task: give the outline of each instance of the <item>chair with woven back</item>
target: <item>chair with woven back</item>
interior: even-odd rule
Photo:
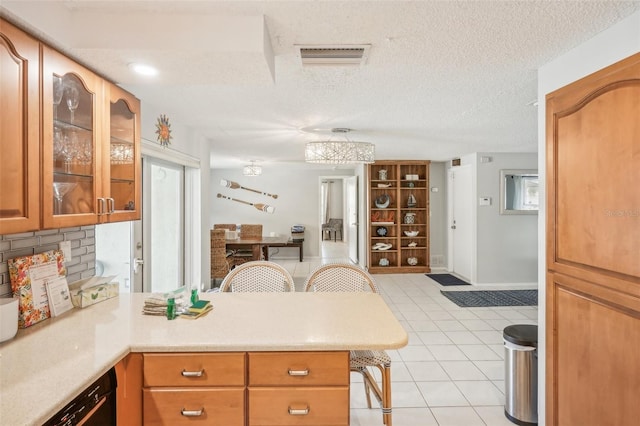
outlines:
[[[235,224],[214,224],[214,229],[223,229],[232,231],[236,231],[237,227],[237,225]]]
[[[223,279],[231,269],[233,259],[230,252],[226,250],[225,229],[214,229],[210,231],[211,257],[211,277],[214,285],[217,279]]]
[[[391,358],[384,350],[351,350],[350,355],[350,370],[362,374],[368,407],[371,408],[370,390],[373,392],[382,409],[384,425],[392,426],[391,383],[390,371],[391,367]],[[311,272],[305,283],[305,291],[326,292],[368,292],[379,293],[373,278],[368,272],[356,265],[345,263],[332,263],[322,265]],[[380,387],[368,367],[376,367],[380,370],[382,379]]]
[[[262,240],[262,231],[263,227],[262,224],[242,224],[240,228],[240,234],[239,236],[240,240]],[[255,258],[253,249],[250,247],[245,249],[243,248],[236,250],[233,255],[235,266],[249,261],[262,260],[259,258]]]
[[[220,292],[294,292],[295,288],[293,278],[287,270],[278,264],[268,261],[249,261],[238,266],[231,271],[224,279],[220,287]]]

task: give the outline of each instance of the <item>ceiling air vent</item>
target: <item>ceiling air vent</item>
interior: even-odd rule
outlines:
[[[316,65],[322,65],[345,66],[343,65],[357,66],[365,64],[371,45],[295,45],[303,66]]]

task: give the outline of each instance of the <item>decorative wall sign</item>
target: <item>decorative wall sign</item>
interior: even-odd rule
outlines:
[[[218,198],[222,198],[238,202],[252,206],[258,210],[268,213],[274,213],[275,211],[275,207],[260,203],[252,203],[245,201],[225,196],[219,193],[217,195]]]
[[[161,114],[158,119],[156,126],[157,130],[156,129],[157,138],[158,142],[163,146],[168,146],[171,142],[170,140],[172,139],[170,125],[169,120],[167,116],[163,114]]]
[[[275,194],[272,194],[253,189],[241,186],[238,182],[230,181],[223,179],[220,180],[220,185],[228,188],[237,189],[241,189],[253,192],[264,195],[269,196],[277,200],[278,196],[279,195]]]

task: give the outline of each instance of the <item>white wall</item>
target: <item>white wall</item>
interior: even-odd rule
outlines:
[[[290,167],[263,165],[263,174],[255,177],[246,177],[242,175],[242,168],[211,170],[210,181],[211,186],[209,195],[210,211],[208,230],[216,223],[232,223],[263,224],[263,235],[268,235],[272,232],[282,235],[290,235],[291,225],[305,225],[305,238],[304,247],[305,257],[319,257],[320,235],[320,219],[319,188],[321,177],[353,175],[352,170],[341,170],[306,168],[302,165],[294,168]],[[251,206],[217,197],[217,193],[247,202],[267,204],[275,208],[275,213],[270,214],[262,212]],[[242,186],[268,193],[279,195],[276,199],[245,190],[227,188],[219,185],[221,179],[237,182]],[[297,256],[297,251],[292,251],[287,257]],[[337,180],[333,185],[342,187]],[[282,255],[288,255],[282,249]]]
[[[546,325],[545,282],[545,276],[546,242],[545,238],[546,228],[545,224],[546,206],[544,201],[545,187],[545,159],[546,155],[545,142],[545,97],[549,93],[627,57],[640,52],[640,12],[636,12],[595,37],[545,65],[538,70],[538,144],[540,180],[540,192],[541,207],[538,222],[538,233],[539,308],[538,316],[539,332],[538,350],[542,354],[546,352],[545,329]],[[539,426],[545,426],[545,357],[541,355],[538,359],[539,365],[538,396],[539,410]]]
[[[487,153],[483,152],[469,154],[461,157],[461,166],[471,167],[473,186],[470,192],[472,199],[472,242],[471,283],[480,285],[501,284],[529,284],[534,285],[537,281],[537,215],[499,215],[499,191],[500,187],[499,176],[501,169],[537,169],[537,153]],[[491,206],[479,206],[479,197],[491,197]],[[447,215],[447,226],[451,219],[451,202],[450,197],[446,201],[448,208]],[[481,164],[481,157],[490,157],[490,162]],[[446,165],[447,174],[452,165],[449,161]],[[452,238],[446,226],[448,240]]]
[[[476,225],[477,239],[476,284],[507,283],[537,283],[537,215],[501,215],[499,202],[500,198],[500,169],[537,169],[537,153],[477,153],[476,177],[477,197],[475,201],[477,208],[477,218]],[[491,197],[491,206],[479,206],[479,197]],[[479,160],[483,157],[489,157],[491,162],[483,163]]]

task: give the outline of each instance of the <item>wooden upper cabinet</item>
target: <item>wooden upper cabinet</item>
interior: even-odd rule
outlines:
[[[98,148],[102,130],[103,102],[103,80],[92,72],[61,54],[45,46],[43,50],[42,99],[43,104],[42,137],[42,204],[44,228],[56,228],[99,223],[98,215],[106,213],[106,200],[100,199],[102,191],[97,179],[101,172],[102,151]]]
[[[109,123],[105,128],[108,132],[103,149],[103,156],[105,160],[105,166],[103,170],[103,189],[107,202],[107,214],[101,216],[102,221],[109,221],[136,220],[141,218],[141,183],[139,178],[141,170],[140,101],[131,94],[112,84],[107,83],[105,87],[106,99],[105,109],[108,113]]]
[[[39,91],[38,87],[39,69],[39,42],[0,18],[0,182],[0,235],[36,230],[40,227],[39,184],[40,180],[39,115]]]
[[[546,122],[547,259],[546,292],[546,425],[637,425],[640,411],[637,397],[640,391],[640,233],[640,68],[639,53],[547,95]]]
[[[43,169],[43,228],[54,228],[140,219],[141,203],[140,101],[132,95],[57,52],[45,47],[43,53]]]

